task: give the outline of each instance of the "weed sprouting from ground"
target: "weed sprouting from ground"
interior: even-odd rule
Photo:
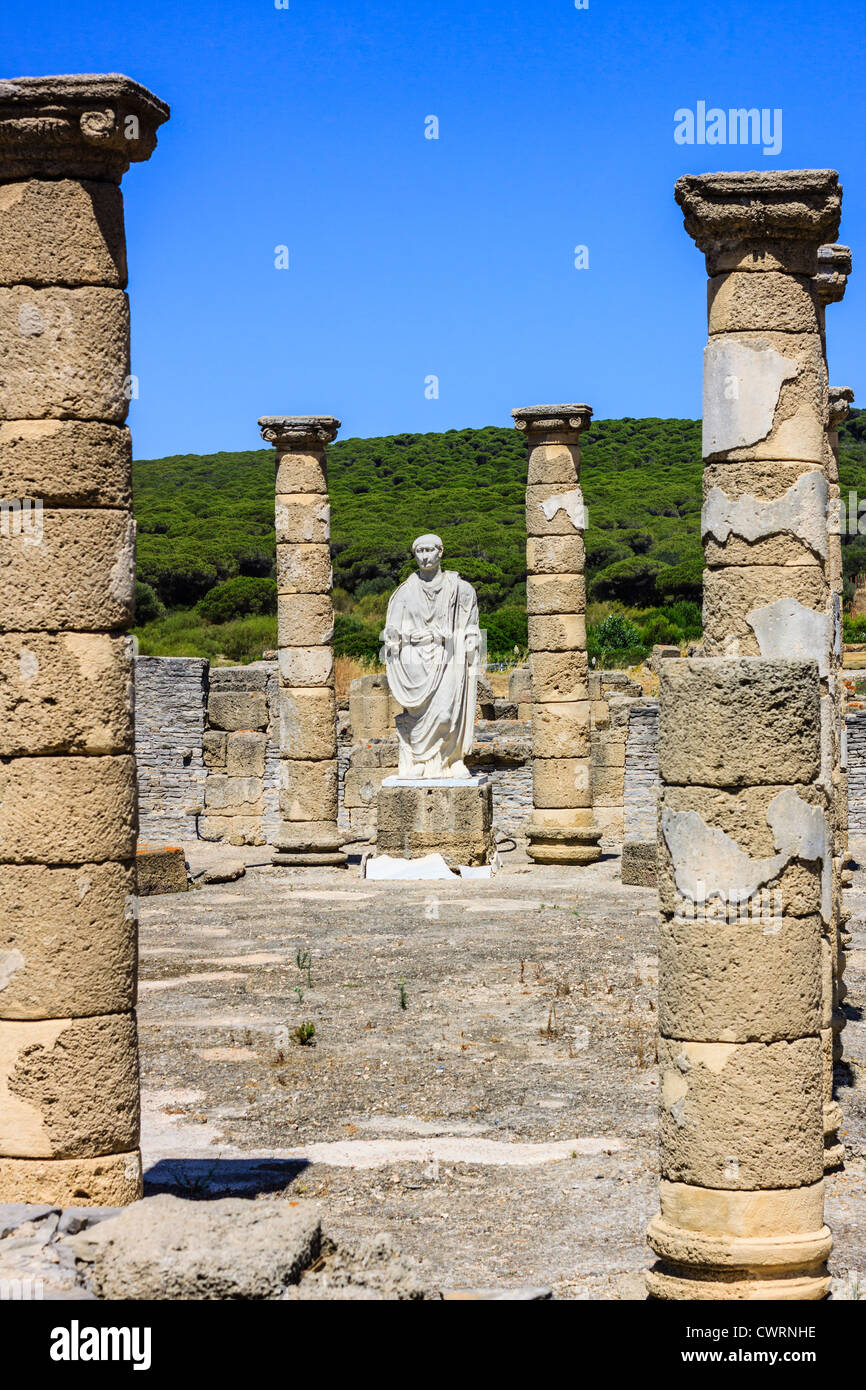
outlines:
[[[316,1031],[315,1024],[309,1021],[304,1021],[296,1028],[290,1034],[292,1040],[299,1046],[308,1046],[315,1045],[315,1039]]]
[[[296,953],[296,964],[301,973],[306,972],[308,988],[312,988],[311,971],[311,954],[299,947]]]
[[[203,1200],[211,1195],[211,1181],[220,1162],[218,1157],[211,1167],[196,1176],[188,1176],[182,1169],[175,1167],[170,1169],[174,1185],[188,1200]]]
[[[561,1029],[558,1021],[555,1001],[551,1003],[546,1026],[539,1030],[540,1036],[547,1041],[551,1041],[555,1040],[561,1036]]]
[[[399,998],[399,1006],[401,1010],[407,1010],[408,1006],[408,1000],[405,985],[405,981],[402,976],[398,984]]]

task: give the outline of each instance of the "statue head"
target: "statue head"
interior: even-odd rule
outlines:
[[[428,578],[436,574],[439,568],[444,547],[441,538],[434,534],[425,534],[420,536],[413,542],[412,551],[418,565],[420,573]]]

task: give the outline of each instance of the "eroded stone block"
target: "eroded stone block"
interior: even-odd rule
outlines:
[[[135,852],[136,809],[135,794],[135,762],[132,756],[102,757],[77,757],[21,757],[0,765],[0,863],[40,863],[77,865],[132,858]]]
[[[89,285],[125,288],[127,275],[122,196],[119,187],[113,183],[68,179],[31,179],[0,186],[0,286],[80,286]]]
[[[139,1085],[134,1014],[126,1013],[88,1018],[18,1022],[0,1020],[0,1155],[4,1158],[50,1158],[95,1157],[103,1154],[126,1152],[137,1143],[139,1118]]]
[[[823,1174],[823,1142],[820,1115],[821,1061],[818,1037],[769,1043],[695,1042],[659,1038],[662,1177],[668,1180],[724,1189],[770,1189],[800,1187],[819,1181]]]
[[[303,544],[278,546],[276,554],[277,586],[279,594],[331,594],[332,574],[329,545],[325,543]]]
[[[665,661],[660,670],[659,772],[665,784],[735,787],[759,784],[809,783],[817,778],[820,768],[819,695],[816,665],[810,662],[697,658]]]
[[[136,887],[134,870],[124,863],[84,863],[75,868],[0,864],[0,1018],[27,1020],[118,1013],[130,1010],[135,1004]]]
[[[267,727],[269,715],[266,694],[262,691],[220,691],[211,689],[208,700],[208,720],[215,729],[231,732],[242,730],[262,730]]]
[[[280,745],[283,757],[306,759],[335,758],[337,753],[336,726],[336,704],[333,690],[322,687],[310,689],[281,689],[280,694],[281,728]]]
[[[16,420],[51,417],[99,420],[119,424],[125,420],[131,395],[129,357],[129,314],[127,296],[120,290],[104,288],[63,289],[54,287],[42,289],[19,285],[12,288],[0,288],[0,420]]]
[[[482,865],[490,862],[493,856],[492,786],[486,781],[479,784],[440,786],[409,785],[381,786],[377,799],[377,853],[408,859],[419,858],[432,853],[440,853],[450,865]]]
[[[72,753],[107,754],[133,751],[133,675],[131,643],[127,637],[96,633],[0,633],[0,755]]]
[[[128,511],[101,509],[86,510],[45,508],[31,516],[27,529],[3,539],[0,548],[0,581],[4,594],[3,620],[6,631],[111,631],[128,627],[132,621],[134,597],[135,525]]]
[[[699,1041],[764,1042],[801,1037],[818,1032],[821,1017],[820,918],[776,915],[773,894],[768,891],[727,915],[687,918],[662,917],[659,930],[659,1027],[666,1037]]]
[[[45,507],[112,508],[130,508],[132,491],[131,437],[127,428],[94,420],[27,419],[3,421],[0,425],[0,471],[5,497],[40,498]]]

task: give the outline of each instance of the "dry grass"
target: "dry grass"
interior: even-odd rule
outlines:
[[[640,684],[644,697],[657,697],[659,688],[659,678],[657,673],[653,671],[644,663],[627,669],[629,678]]]
[[[507,670],[503,671],[488,671],[487,675],[496,698],[506,699],[508,695],[508,687],[510,671]]]
[[[335,661],[335,675],[336,697],[338,701],[348,699],[351,682],[356,679],[383,670],[377,663],[367,663],[359,659],[345,656],[336,656]]]

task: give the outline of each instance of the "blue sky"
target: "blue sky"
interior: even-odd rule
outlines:
[[[127,6],[90,0],[5,0],[0,22],[5,75],[121,70],[150,87],[173,108],[150,163],[132,168],[125,181],[135,371],[141,386],[130,413],[137,457],[261,447],[255,419],[271,413],[334,413],[343,419],[342,437],[510,423],[511,407],[539,402],[588,401],[598,416],[698,416],[706,322],[704,261],[684,231],[671,191],[679,174],[715,168],[836,167],[845,188],[841,238],[854,249],[854,272],[845,301],[828,312],[831,380],[866,395],[859,350],[866,299],[858,270],[866,216],[865,91],[861,6],[843,1],[829,12],[800,0],[715,4],[593,0],[579,11],[572,0],[291,1],[281,10],[270,0],[143,0]],[[782,108],[784,139],[776,158],[753,146],[684,146],[674,143],[674,111],[702,101],[709,107]],[[574,269],[576,245],[589,248],[589,269]],[[425,117],[438,116],[439,140],[425,139]],[[289,270],[274,268],[278,246],[289,247]],[[438,376],[439,399],[425,398],[425,380]]]

